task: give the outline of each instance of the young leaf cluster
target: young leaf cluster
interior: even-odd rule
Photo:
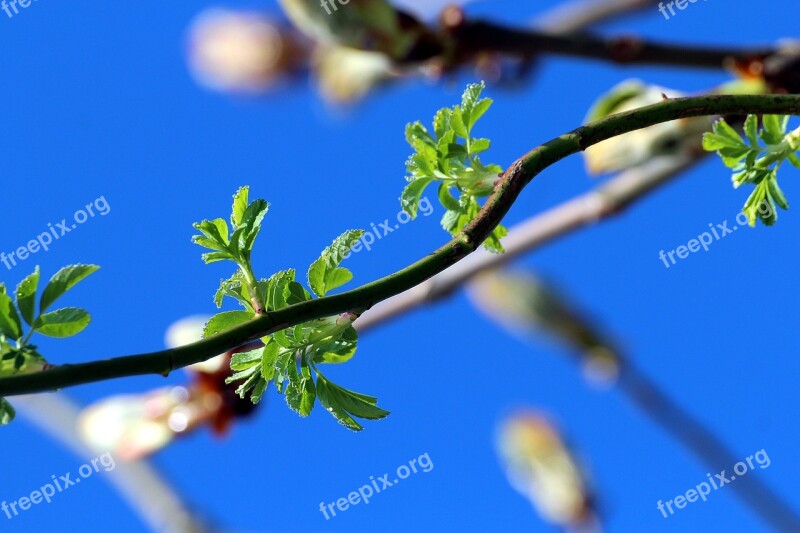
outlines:
[[[42,292],[37,308],[36,295],[39,287],[40,271],[39,266],[18,284],[13,295],[9,294],[4,284],[0,283],[0,377],[41,370],[47,365],[45,359],[29,341],[35,332],[49,337],[62,338],[73,336],[84,330],[90,322],[91,318],[88,312],[83,308],[69,307],[48,311],[56,301],[79,282],[99,269],[99,266],[78,264],[65,267],[58,271],[49,281]],[[7,400],[0,398],[0,425],[4,425],[12,421],[16,412]],[[29,327],[25,332],[24,324]]]
[[[493,100],[480,97],[485,85],[481,83],[469,85],[463,94],[462,103],[451,108],[443,108],[436,113],[433,123],[433,133],[429,132],[419,121],[406,126],[406,139],[415,152],[406,163],[408,184],[401,195],[402,209],[412,217],[416,217],[420,201],[426,188],[434,182],[438,182],[438,197],[446,211],[440,223],[452,235],[458,234],[477,214],[480,209],[479,199],[487,197],[493,192],[495,183],[502,170],[497,164],[484,165],[480,160],[480,154],[489,149],[491,144],[487,138],[472,138],[472,130],[477,122],[491,106]],[[485,247],[494,252],[503,252],[500,241],[508,232],[503,226],[499,225],[485,242]]]
[[[244,186],[235,193],[230,220],[231,227],[229,232],[228,223],[223,219],[205,220],[192,226],[202,234],[193,237],[193,242],[211,251],[201,255],[206,264],[227,260],[234,262],[239,268],[232,278],[222,283],[215,297],[218,307],[225,295],[244,298],[247,294],[249,310],[260,314],[263,310],[256,298],[256,283],[251,262],[251,255],[255,240],[260,231],[262,222],[270,206],[265,200],[248,201],[249,189]],[[238,291],[233,287],[239,287]]]
[[[284,397],[288,406],[302,417],[308,416],[317,401],[341,423],[352,430],[364,429],[354,418],[382,419],[390,413],[377,406],[377,399],[338,386],[320,372],[319,365],[344,363],[352,358],[356,350],[358,335],[352,324],[357,315],[346,313],[342,315],[303,323],[261,338],[263,346],[234,354],[231,359],[231,375],[227,383],[240,382],[236,392],[242,397],[248,395],[253,403],[260,403],[271,382]],[[335,240],[307,270],[308,285],[313,294],[297,281],[294,268],[279,272],[266,279],[257,279],[252,269],[251,255],[255,237],[259,232],[268,204],[261,199],[248,204],[249,189],[243,186],[235,195],[230,230],[223,219],[201,222],[193,226],[203,234],[194,237],[194,242],[213,251],[202,256],[206,262],[229,260],[239,266],[232,277],[222,281],[214,299],[218,308],[222,306],[225,296],[234,299],[244,310],[224,311],[210,319],[204,330],[205,337],[220,333],[252,320],[256,316],[320,297],[350,281],[353,276],[349,270],[340,266],[342,259],[364,234],[362,230],[349,230]]]
[[[717,121],[713,127],[713,131],[705,134],[703,140],[704,150],[717,152],[725,165],[733,170],[732,179],[735,189],[744,184],[750,184],[756,186],[745,203],[743,211],[747,216],[752,227],[759,218],[765,225],[773,225],[777,220],[777,205],[785,210],[789,208],[788,202],[778,183],[777,173],[782,163],[788,160],[792,165],[800,168],[800,158],[797,153],[800,148],[800,128],[786,133],[789,117],[782,115],[763,115],[760,130],[757,115],[750,115],[745,119],[744,127],[745,139],[724,120]]]

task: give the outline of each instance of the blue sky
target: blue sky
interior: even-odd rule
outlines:
[[[4,225],[0,250],[11,251],[97,198],[104,197],[110,208],[11,271],[0,265],[0,278],[12,287],[39,263],[47,277],[66,264],[91,261],[104,267],[68,298],[93,312],[91,328],[72,340],[40,342],[41,351],[55,364],[161,349],[166,326],[185,315],[213,312],[212,295],[226,268],[203,265],[190,239],[194,220],[226,215],[232,193],[244,183],[272,204],[253,260],[261,276],[292,266],[303,271],[336,234],[396,215],[408,150],[402,135],[406,122],[430,119],[437,108],[455,103],[469,76],[441,84],[407,83],[377,95],[350,113],[332,115],[305,84],[264,99],[227,97],[198,87],[185,68],[185,31],[191,19],[210,2],[155,4],[38,1],[10,20],[0,11],[0,48],[4,86],[0,110]],[[393,415],[355,435],[320,410],[301,421],[272,393],[257,417],[239,425],[222,441],[203,430],[160,453],[154,461],[193,506],[217,523],[236,531],[551,531],[507,483],[493,451],[494,431],[504,415],[525,405],[551,413],[590,468],[610,531],[761,531],[764,527],[727,488],[665,520],[654,506],[704,481],[708,470],[617,393],[589,390],[566,355],[553,345],[519,342],[479,316],[460,292],[446,303],[410,314],[363,337],[355,360],[330,372],[343,385],[378,396]],[[763,448],[770,455],[771,467],[754,473],[800,510],[797,414],[794,381],[798,371],[796,248],[800,219],[794,211],[782,214],[777,227],[741,231],[667,270],[657,257],[737,213],[747,192],[732,190],[726,168],[710,160],[616,219],[561,240],[518,263],[553,278],[626,347],[644,371],[723,438],[741,459]],[[534,83],[518,92],[489,89],[497,103],[478,128],[495,142],[489,158],[504,166],[534,146],[578,125],[596,96],[628,76],[686,91],[700,90],[726,80],[723,73],[637,67],[626,68],[555,57],[542,62]],[[756,9],[751,2],[712,0],[693,4],[668,21],[656,11],[602,28],[609,33],[634,31],[663,41],[766,44],[796,34],[796,4],[775,0]],[[85,531],[140,532],[144,527],[100,476],[12,519],[0,515],[2,531],[46,531],[57,527]],[[83,463],[22,419],[1,432],[0,500],[14,500]],[[358,283],[375,280],[421,257],[446,240],[434,216],[419,219],[349,262]],[[506,220],[511,225],[593,186],[577,156],[545,172],[526,190]],[[317,508],[426,453],[435,466],[327,522]],[[164,385],[165,379],[151,376],[78,387],[67,392],[85,404],[113,393],[144,391]],[[536,13],[522,3],[486,1],[473,9],[511,22]],[[782,184],[790,201],[800,195],[795,169],[785,169]],[[277,8],[273,2],[237,2],[227,6]],[[180,383],[185,377],[176,372],[167,382]],[[557,2],[537,2],[541,10]]]

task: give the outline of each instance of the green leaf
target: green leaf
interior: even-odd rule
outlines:
[[[302,346],[295,341],[294,335],[291,335],[287,332],[290,330],[281,330],[272,334],[272,339],[281,347],[287,349],[295,349]]]
[[[209,320],[204,329],[203,334],[204,338],[223,332],[250,321],[253,318],[254,314],[246,311],[228,311],[216,315]]]
[[[0,282],[0,333],[13,340],[17,340],[22,338],[22,332],[20,319],[11,297],[7,294],[5,285]]]
[[[213,252],[209,253],[201,254],[201,259],[207,264],[227,260],[237,260],[228,252]]]
[[[33,325],[33,328],[39,333],[49,337],[62,338],[69,337],[77,334],[84,330],[89,324],[91,320],[89,313],[85,310],[80,308],[63,308],[55,311],[40,315]]]
[[[451,195],[449,186],[446,182],[442,182],[439,187],[438,194],[440,202],[446,209],[452,211],[461,212],[462,208],[458,201]]]
[[[463,227],[460,223],[461,219],[465,216],[459,211],[448,210],[444,214],[441,220],[442,227],[452,235],[456,235],[459,231],[458,227]]]
[[[316,393],[319,400],[323,407],[343,425],[349,429],[356,431],[360,431],[364,428],[351,417],[345,409],[338,403],[338,398],[332,395],[329,388],[329,382],[319,374],[317,374]]]
[[[436,143],[421,122],[415,122],[406,125],[406,142],[411,145],[411,147],[416,149],[419,145],[423,144],[432,147],[436,146]]]
[[[0,425],[6,425],[13,421],[16,415],[15,411],[11,404],[4,398],[0,398]]]
[[[264,380],[269,381],[273,379],[276,370],[275,366],[278,359],[281,347],[279,344],[271,339],[268,339],[262,351],[261,368],[261,375]]]
[[[438,165],[442,171],[447,172],[450,164],[449,159],[447,156],[449,146],[455,143],[456,137],[454,130],[448,131],[438,139],[437,146],[438,158]]]
[[[254,313],[254,311],[246,285],[245,276],[241,270],[237,270],[237,272],[230,278],[226,280],[222,280],[219,287],[214,296],[214,302],[217,308],[221,308],[225,296],[233,298],[237,301],[249,312]],[[258,284],[263,284],[266,282],[258,282]]]
[[[743,140],[737,131],[728,124],[723,118],[714,123],[713,128],[714,133],[718,136],[727,139],[731,146],[736,147],[747,147]]]
[[[702,145],[705,151],[716,151],[731,148],[739,152],[744,153],[750,152],[747,146],[733,140],[728,137],[712,133],[707,133],[703,134]]]
[[[35,347],[29,345],[25,345],[19,348],[13,348],[8,343],[8,339],[0,334],[0,375],[2,377],[15,375],[21,372],[27,372],[31,370],[40,370],[46,362],[44,358],[36,351]]]
[[[231,218],[231,225],[234,229],[238,229],[241,225],[243,220],[244,214],[248,206],[249,188],[247,185],[239,188],[233,197],[232,213]]]
[[[788,125],[789,115],[762,115],[762,123],[763,127],[761,137],[765,143],[773,145],[779,144],[783,139]]]
[[[299,283],[295,281],[289,281],[284,288],[284,297],[287,305],[293,305],[307,301],[313,298],[311,294]],[[336,287],[328,287],[329,291]]]
[[[466,147],[463,145],[454,143],[450,143],[446,148],[446,150],[443,154],[444,157],[452,159],[457,158],[466,158],[469,154]]]
[[[452,112],[450,124],[453,132],[460,137],[464,139],[469,139],[469,132],[466,124],[464,118],[462,111],[457,105]]]
[[[758,183],[746,202],[743,211],[747,216],[750,226],[755,226],[757,220],[761,220],[765,225],[770,226],[774,224],[777,220],[777,210],[774,202],[770,197],[768,193],[770,178],[766,178]]]
[[[434,181],[432,178],[418,178],[407,185],[404,190],[400,198],[402,209],[414,219],[418,215],[419,203],[424,192],[427,186]]]
[[[239,395],[240,398],[244,399],[247,393],[252,390],[255,389],[262,380],[261,375],[257,372],[253,372],[245,381],[245,382],[238,387],[235,392]],[[259,400],[260,396],[256,399]],[[258,403],[255,400],[254,403]],[[263,389],[262,392],[263,395]]]
[[[316,397],[316,390],[309,366],[304,357],[301,362],[301,366],[300,373],[298,373],[296,361],[292,361],[289,367],[289,383],[285,395],[287,403],[292,410],[298,413],[301,417],[305,417],[309,415],[313,409]]]
[[[772,179],[768,179],[768,192],[771,198],[774,199],[775,203],[783,209],[788,211],[789,207],[788,201],[779,186],[777,180],[773,175]]]
[[[375,420],[384,418],[390,414],[390,412],[377,407],[377,398],[361,394],[344,388],[322,378],[317,379],[324,381],[328,390],[329,397],[334,399],[342,408],[352,415],[364,419]]]
[[[483,152],[487,150],[491,147],[491,143],[489,139],[482,138],[476,139],[472,141],[471,146],[471,154],[478,154]]]
[[[267,308],[270,311],[281,309],[287,306],[286,297],[284,294],[291,282],[295,280],[296,273],[294,269],[290,269],[273,274],[268,280],[265,286],[259,282],[260,293]]]
[[[745,121],[744,126],[744,130],[747,137],[752,147],[757,148],[759,147],[758,124],[758,120],[756,115],[748,115]]]
[[[201,232],[204,236],[193,236],[194,243],[209,249],[220,251],[227,251],[229,242],[228,227],[225,220],[220,218],[212,220],[204,220],[201,222],[193,224],[194,228]]]
[[[350,271],[339,267],[345,256],[364,234],[364,230],[349,230],[335,239],[331,245],[324,249],[320,256],[310,267],[307,274],[309,286],[319,298],[325,296],[328,292],[341,286],[352,278]]]
[[[279,393],[284,394],[284,383],[289,379],[290,365],[296,364],[296,350],[285,350],[279,352],[275,365],[275,372],[273,377],[273,381],[278,389]]]
[[[453,110],[446,108],[442,108],[435,114],[433,122],[434,134],[438,137],[442,137],[445,133],[451,129],[451,123],[453,112]],[[436,146],[435,143],[432,137],[425,143]],[[417,121],[420,127],[423,127]],[[426,135],[427,131],[425,131]]]
[[[352,326],[348,326],[347,329],[336,338],[322,341],[314,346],[314,351],[311,357],[314,362],[320,364],[340,364],[349,361],[354,355],[356,351],[358,338],[358,333]]]
[[[261,347],[245,352],[237,352],[231,357],[230,368],[235,372],[239,372],[260,365],[263,357],[264,347]]]
[[[501,243],[501,239],[508,235],[508,231],[503,225],[497,225],[490,236],[486,240],[484,243],[484,247],[488,250],[494,253],[504,253],[504,249]]]
[[[60,270],[50,279],[41,296],[40,303],[40,312],[44,313],[55,301],[79,282],[98,270],[100,267],[96,265],[75,264],[65,267]]]
[[[485,82],[480,82],[482,83],[468,85],[462,96],[462,102],[460,107],[467,129],[471,129],[471,126],[475,123],[476,119],[473,119],[473,114],[481,94],[485,87]]]
[[[15,292],[17,305],[23,318],[28,325],[32,325],[35,317],[35,297],[40,277],[40,270],[37,264],[33,273],[29,275],[20,282],[16,288]]]
[[[255,240],[260,231],[261,224],[269,208],[269,203],[262,199],[260,199],[251,203],[242,215],[240,226],[243,231],[242,234],[243,240],[242,245],[242,249],[249,252],[252,248]]]
[[[471,130],[480,118],[486,113],[493,103],[493,100],[489,98],[485,98],[478,101],[475,106],[470,115],[470,120],[467,128],[471,131]]]
[[[253,366],[241,371],[236,372],[232,375],[225,379],[225,383],[229,384],[233,383],[237,381],[244,380],[249,381],[255,372],[257,374],[259,370],[257,366]]]
[[[336,268],[338,269],[329,270],[326,275],[325,280],[325,285],[329,291],[344,285],[353,279],[353,275],[350,270],[343,268]]]
[[[261,400],[268,387],[268,382],[263,379],[262,377],[258,377],[255,385],[252,390],[251,395],[251,402],[254,404],[258,404]]]

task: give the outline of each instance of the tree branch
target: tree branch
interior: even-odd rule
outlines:
[[[150,374],[168,375],[172,370],[202,361],[252,340],[294,325],[345,312],[363,312],[374,305],[421,283],[456,263],[474,251],[492,232],[509,210],[524,187],[539,173],[555,163],[592,145],[618,135],[674,119],[719,114],[800,114],[800,95],[715,95],[666,100],[654,105],[608,117],[581,127],[539,146],[513,163],[497,182],[495,190],[476,217],[462,232],[445,245],[424,258],[393,274],[344,293],[305,302],[267,313],[231,330],[183,347],[138,355],[126,356],[73,365],[58,366],[39,372],[0,379],[0,397],[47,391],[60,388],[121,377]]]
[[[534,27],[554,33],[565,33],[577,31],[612,18],[629,15],[649,7],[654,7],[658,2],[654,0],[573,0],[558,5],[536,18],[534,22]]]
[[[620,64],[651,64],[667,66],[720,69],[730,62],[743,63],[753,60],[762,60],[778,51],[773,47],[752,48],[704,47],[661,43],[642,39],[634,36],[614,37],[610,38],[580,33],[561,35],[548,31],[515,28],[487,21],[457,20],[447,28],[455,43],[457,63],[466,61],[483,52],[495,52],[513,55],[528,56],[544,53],[602,60]]]
[[[619,384],[620,389],[645,413],[668,433],[690,449],[706,466],[719,469],[716,471],[729,470],[742,459],[737,457],[717,435],[676,402],[653,381],[635,367],[630,360],[623,359],[620,366],[621,370]],[[800,530],[800,518],[782,497],[756,476],[749,476],[733,485],[734,491],[745,504],[767,523],[771,525],[779,531],[791,532]]]
[[[209,533],[213,529],[201,521],[196,512],[183,501],[179,492],[166,481],[152,464],[145,460],[130,462],[119,461],[115,459],[114,468],[103,473],[110,483],[131,508],[151,530],[166,533]],[[90,449],[76,431],[80,409],[66,395],[48,395],[24,396],[16,399],[15,403],[30,421],[86,461],[90,461],[97,456],[98,450]]]

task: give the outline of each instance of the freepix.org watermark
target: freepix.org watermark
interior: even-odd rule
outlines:
[[[20,511],[27,511],[33,505],[37,505],[43,502],[50,503],[54,496],[78,484],[83,479],[91,477],[94,473],[99,472],[101,465],[107,473],[116,467],[115,459],[108,452],[77,468],[78,477],[72,478],[72,473],[67,473],[61,476],[51,475],[51,482],[45,484],[33,491],[28,495],[11,502],[3,501],[0,505],[0,509],[9,520],[19,516]]]
[[[0,7],[8,16],[10,18],[19,13],[19,8],[27,8],[34,2],[38,0],[2,0],[0,3]]]
[[[676,13],[675,8],[681,10],[685,10],[689,4],[694,4],[700,0],[674,0],[667,2],[659,2],[658,6],[658,10],[664,15],[665,19],[669,20],[671,16],[675,17]],[[669,10],[669,15],[667,14],[667,10]],[[707,0],[703,0],[704,2]]]
[[[695,488],[687,490],[685,494],[679,495],[665,502],[659,500],[656,507],[661,512],[663,517],[667,518],[675,513],[673,506],[679,510],[685,508],[688,503],[693,503],[701,499],[704,503],[713,490],[715,491],[745,475],[751,470],[755,469],[754,461],[762,469],[768,468],[772,462],[763,448],[759,451],[734,465],[732,474],[727,474],[725,469],[716,475],[707,474],[708,481],[700,482]]]
[[[357,253],[364,249],[370,251],[374,243],[380,240],[409,222],[413,220],[409,214],[402,210],[397,213],[395,218],[396,222],[393,226],[388,218],[378,224],[370,223],[371,231],[367,230],[358,241],[353,246],[350,251],[339,256],[335,252],[330,255],[328,259],[328,266],[331,267],[345,259],[349,258],[351,254]],[[418,212],[426,217],[433,213],[434,208],[430,201],[427,197],[423,197],[419,203]]]
[[[421,472],[428,473],[435,467],[427,452],[415,459],[411,459],[407,464],[400,465],[396,470],[395,477],[390,480],[390,474],[387,473],[377,478],[370,476],[370,483],[364,485],[356,491],[351,492],[345,497],[339,498],[331,503],[321,502],[319,509],[327,521],[336,516],[336,510],[343,512],[360,503],[369,504],[369,499],[414,474]]]
[[[350,0],[321,0],[320,4],[325,10],[328,15],[332,15],[332,12],[338,11],[338,4],[345,6],[349,4]]]
[[[734,220],[737,224],[730,226],[728,219],[719,224],[708,223],[709,230],[698,235],[696,239],[692,239],[685,245],[678,246],[677,248],[666,252],[662,249],[659,253],[659,258],[667,269],[676,264],[676,260],[682,260],[687,258],[690,253],[695,253],[701,250],[708,252],[710,245],[732,234],[741,227],[747,227],[748,221],[747,216],[744,212],[740,212]],[[772,212],[772,206],[765,200],[758,205],[758,212],[763,216],[770,216]]]
[[[69,222],[66,218],[55,224],[50,223],[46,224],[48,229],[24,245],[11,252],[0,252],[0,261],[9,270],[39,251],[48,251],[51,244],[84,223],[98,215],[103,216],[107,215],[111,210],[110,204],[106,201],[105,197],[101,196],[75,212]]]

